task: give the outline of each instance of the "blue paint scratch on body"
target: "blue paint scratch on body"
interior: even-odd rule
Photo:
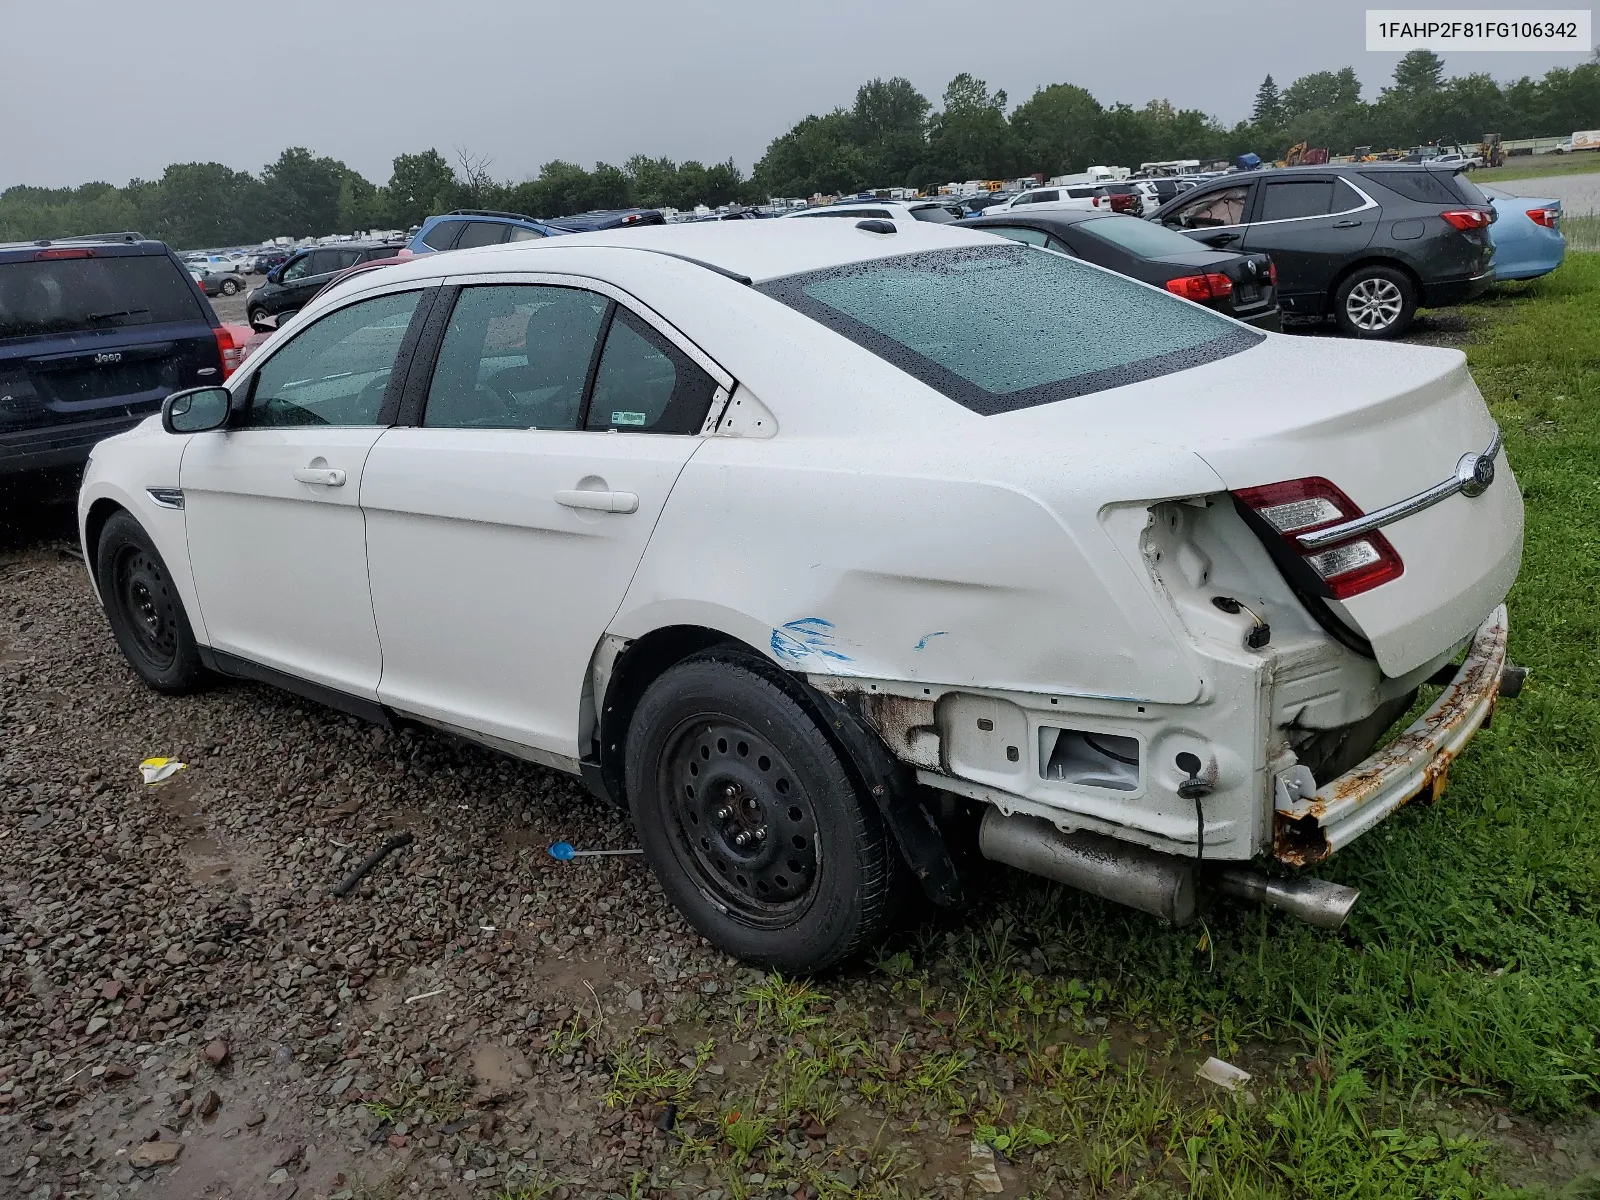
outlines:
[[[782,660],[800,662],[814,655],[838,662],[851,662],[851,657],[835,649],[834,623],[819,617],[808,617],[789,622],[773,630],[770,644],[773,655]]]
[[[925,649],[929,640],[936,637],[943,636],[948,636],[947,631],[935,631],[924,635],[920,638],[914,647],[914,651],[921,651]]]

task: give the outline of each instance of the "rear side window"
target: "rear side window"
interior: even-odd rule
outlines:
[[[497,244],[505,239],[508,227],[502,223],[475,221],[467,224],[454,248],[466,248]]]
[[[1265,338],[1208,310],[1067,257],[1015,243],[927,252],[871,261],[769,281],[759,289],[834,330],[974,412],[991,415],[1080,396],[1171,373],[1242,352]]]
[[[1328,180],[1296,180],[1292,181],[1270,181],[1266,183],[1260,221],[1273,221],[1326,215],[1330,212],[1333,195],[1333,182]]]
[[[592,430],[692,434],[701,431],[717,387],[716,382],[676,346],[627,309],[617,307],[597,371],[585,428]]]
[[[547,235],[537,230],[521,226],[513,226],[508,241],[515,242],[540,239]]]
[[[605,297],[586,290],[542,285],[489,285],[463,289],[452,311],[430,384],[423,423],[428,428],[462,428],[577,429],[584,389],[609,302]]]
[[[179,322],[211,323],[192,289],[187,274],[163,254],[51,259],[0,264],[0,339]]]
[[[446,250],[452,248],[456,239],[465,223],[458,221],[442,221],[437,224],[422,237],[423,244],[435,250]]]
[[[1461,203],[1460,198],[1439,173],[1425,168],[1413,171],[1396,171],[1363,173],[1365,178],[1405,198],[1421,204],[1454,205]]]

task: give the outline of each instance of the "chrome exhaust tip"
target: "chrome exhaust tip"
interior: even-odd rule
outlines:
[[[1225,893],[1277,908],[1320,928],[1336,930],[1344,925],[1360,894],[1359,890],[1312,877],[1286,879],[1270,876],[1260,871],[1247,868],[1226,868],[1214,876],[1218,888]]]

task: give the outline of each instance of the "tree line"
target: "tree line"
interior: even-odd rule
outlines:
[[[1445,78],[1442,60],[1427,50],[1404,56],[1389,86],[1367,102],[1353,68],[1308,74],[1280,88],[1269,75],[1258,88],[1251,117],[1229,128],[1199,110],[1175,108],[1168,100],[1103,105],[1085,89],[1069,84],[1049,84],[1012,109],[1007,94],[964,72],[947,85],[938,109],[905,78],[875,79],[859,87],[853,106],[806,117],[772,142],[747,179],[731,159],[714,165],[635,156],[620,166],[552,161],[522,183],[496,181],[490,158],[459,149],[453,162],[435,149],[395,157],[387,183],[375,185],[343,162],[291,147],[255,175],[214,163],[172,164],[158,180],[133,180],[121,188],[102,181],[59,190],[18,185],[0,193],[0,242],[136,229],[182,248],[255,243],[269,237],[412,227],[430,214],[460,207],[492,208],[550,217],[604,207],[718,205],[787,196],[854,192],[868,186],[907,186],[928,190],[952,181],[1073,173],[1095,163],[1129,165],[1176,158],[1223,160],[1251,150],[1270,161],[1301,140],[1337,154],[1439,141],[1475,143],[1488,131],[1512,138],[1559,136],[1600,125],[1600,52],[1592,62],[1501,85],[1484,73]]]

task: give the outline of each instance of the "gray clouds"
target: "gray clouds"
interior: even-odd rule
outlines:
[[[291,0],[234,4],[147,0],[136,7],[91,0],[5,1],[6,71],[0,75],[0,188],[22,183],[50,186],[157,176],[170,161],[212,160],[253,171],[291,144],[336,157],[381,183],[397,153],[463,145],[494,158],[493,175],[521,180],[552,158],[619,163],[635,152],[714,162],[731,156],[747,171],[771,139],[804,115],[850,104],[861,81],[904,74],[935,102],[953,75],[967,70],[1020,101],[1049,82],[1076,82],[1105,103],[1163,98],[1232,122],[1247,116],[1257,84],[1269,71],[1281,85],[1306,72],[1354,65],[1370,100],[1386,82],[1398,56],[1364,52],[1363,5],[1344,0],[1315,5],[1222,0],[1203,6],[1166,0],[1064,4],[1043,0],[981,5],[968,0],[811,0],[762,4],[741,0],[625,0],[562,6],[491,0],[468,4]],[[1447,59],[1449,73],[1487,71],[1502,80],[1584,61],[1574,54],[1458,54]]]

